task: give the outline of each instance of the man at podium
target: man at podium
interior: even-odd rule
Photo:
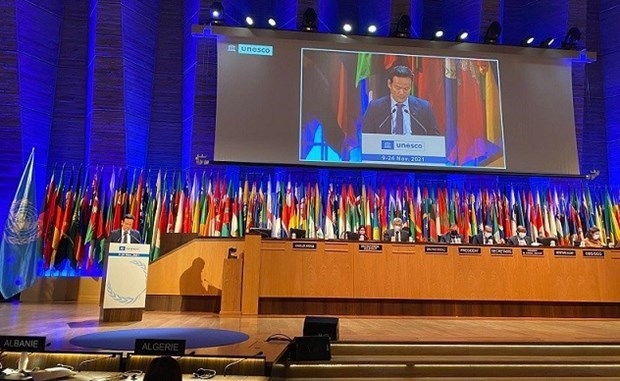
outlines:
[[[110,242],[121,243],[135,243],[137,244],[142,243],[141,233],[138,230],[132,229],[134,221],[134,216],[131,214],[125,214],[121,222],[121,229],[118,229],[111,232],[109,238]]]

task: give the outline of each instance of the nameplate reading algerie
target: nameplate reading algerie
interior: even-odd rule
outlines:
[[[183,356],[185,353],[186,340],[160,339],[136,339],[134,350],[135,354],[144,355],[154,355],[161,356],[165,355],[170,356]]]
[[[509,256],[513,255],[513,249],[511,248],[491,248],[490,251],[491,255],[509,255]]]
[[[317,246],[317,243],[315,242],[293,242],[293,249],[302,250],[316,250]]]
[[[33,352],[40,351],[45,351],[45,347],[46,337],[40,336],[0,336],[0,348],[3,350],[24,351]]]
[[[359,244],[358,248],[359,252],[382,252],[383,248],[383,244]]]
[[[583,256],[586,257],[597,257],[601,258],[604,257],[604,251],[602,250],[584,250],[583,252]]]
[[[576,250],[568,249],[557,249],[555,250],[554,251],[554,255],[560,257],[576,257]]]
[[[425,246],[425,253],[434,254],[446,254],[448,253],[448,249],[447,246]]]
[[[544,255],[544,251],[543,249],[533,248],[523,248],[522,250],[521,248],[522,254],[522,255],[527,256],[542,256]]]
[[[482,251],[480,247],[459,247],[458,250],[459,254],[466,255],[477,255],[482,253]]]

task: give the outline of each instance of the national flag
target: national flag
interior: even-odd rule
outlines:
[[[40,253],[42,241],[38,231],[38,220],[36,200],[36,189],[34,171],[34,149],[33,149],[26,164],[8,213],[0,246],[0,292],[5,299],[10,298],[26,289],[35,283],[37,268],[37,257]]]

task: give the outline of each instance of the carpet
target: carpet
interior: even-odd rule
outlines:
[[[222,346],[240,343],[248,339],[248,335],[242,332],[218,329],[194,328],[146,328],[142,329],[136,329],[118,330],[92,333],[78,336],[70,339],[70,343],[77,346],[89,348],[130,351],[134,351],[135,339],[167,339],[186,340],[186,348],[200,348]]]

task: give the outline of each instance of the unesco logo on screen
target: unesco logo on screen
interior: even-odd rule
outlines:
[[[273,56],[273,46],[264,45],[242,44],[238,44],[238,54],[254,55],[269,56]]]
[[[381,147],[382,149],[386,149],[393,150],[394,148],[394,141],[390,140],[382,140],[381,143]]]
[[[416,151],[420,151],[425,149],[425,147],[424,143],[420,142],[397,142],[399,141],[395,142],[395,148],[393,148],[397,150]]]

